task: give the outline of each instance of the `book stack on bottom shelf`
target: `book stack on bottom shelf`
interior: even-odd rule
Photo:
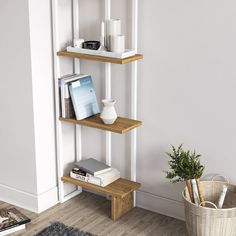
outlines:
[[[90,159],[83,160],[75,163],[75,167],[71,170],[70,175],[70,177],[75,179],[93,184],[99,186],[104,187],[110,184],[120,178],[120,173],[118,170],[107,165],[92,158],[88,158]]]
[[[0,209],[0,236],[11,234],[15,232],[26,228],[26,224],[30,222],[31,220],[20,212],[20,211],[15,208],[10,208],[12,209]]]

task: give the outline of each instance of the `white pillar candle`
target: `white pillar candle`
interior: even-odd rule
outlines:
[[[111,20],[107,20],[106,23],[106,28],[107,32],[105,33],[109,36],[110,35],[117,35],[121,34],[121,20],[119,19],[109,19]]]
[[[108,50],[111,50],[110,43],[110,36],[119,35],[121,34],[121,20],[119,19],[110,19],[106,21],[106,48],[107,46]]]
[[[125,50],[125,36],[123,35],[113,35],[115,36],[110,36],[110,44],[111,42],[110,47],[111,51],[117,53],[123,53]]]

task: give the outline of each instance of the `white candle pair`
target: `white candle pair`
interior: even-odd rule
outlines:
[[[121,35],[121,20],[119,19],[111,19],[106,21],[106,27],[104,22],[102,22],[101,27],[101,45],[104,46],[110,51],[117,53],[123,53],[125,50],[125,36],[123,35]],[[106,34],[105,31],[105,27],[106,29]]]

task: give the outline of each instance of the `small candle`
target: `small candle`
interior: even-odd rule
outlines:
[[[101,24],[101,42],[100,42],[102,47],[103,46],[105,45],[104,39],[105,41],[105,25],[103,21]]]

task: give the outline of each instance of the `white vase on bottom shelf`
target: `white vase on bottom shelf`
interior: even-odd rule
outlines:
[[[116,111],[114,107],[114,105],[116,101],[113,99],[103,99],[102,102],[104,106],[101,113],[100,117],[106,125],[107,124],[112,124],[116,121],[117,117],[117,115]]]

